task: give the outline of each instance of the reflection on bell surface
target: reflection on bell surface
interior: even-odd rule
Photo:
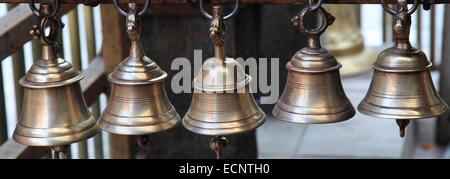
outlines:
[[[383,118],[396,119],[400,128],[401,136],[404,136],[404,130],[410,119],[428,118],[438,116],[446,112],[448,107],[435,90],[430,72],[431,62],[429,62],[426,56],[422,51],[411,46],[409,39],[409,32],[411,24],[411,17],[409,12],[407,12],[407,5],[405,1],[399,1],[399,6],[402,6],[403,11],[396,12],[396,20],[393,28],[395,37],[395,42],[394,46],[381,52],[373,65],[374,71],[371,83],[368,91],[363,101],[359,104],[358,109],[361,113],[371,116]]]
[[[225,34],[225,23],[222,16],[222,6],[213,6],[214,15],[211,22],[210,35],[215,46],[215,57],[205,61],[200,72],[195,78],[193,82],[194,90],[191,106],[182,121],[186,129],[199,134],[210,135],[225,135],[234,134],[251,131],[264,123],[266,118],[265,114],[257,105],[252,95],[249,91],[250,76],[246,75],[239,63],[233,59],[229,58],[225,58],[224,42]]]
[[[131,41],[131,47],[129,56],[121,63],[116,68],[107,78],[111,83],[111,94],[106,108],[102,114],[99,124],[100,128],[108,132],[124,135],[141,135],[158,132],[172,128],[179,123],[180,118],[177,112],[168,99],[164,86],[163,80],[167,78],[167,73],[160,68],[156,63],[149,58],[145,56],[139,37],[139,29],[135,3],[129,3],[127,22],[128,26],[127,31]]]
[[[299,123],[328,123],[344,121],[349,119],[355,115],[355,111],[351,103],[346,96],[341,83],[339,72],[341,65],[330,52],[320,47],[319,35],[334,21],[333,17],[320,7],[318,11],[323,17],[322,26],[315,30],[316,34],[304,28],[302,20],[304,15],[311,9],[307,8],[304,9],[292,19],[294,25],[300,25],[300,29],[304,34],[308,36],[308,46],[297,52],[287,64],[288,74],[287,82],[283,94],[275,106],[272,113],[278,119],[290,122]]]
[[[52,46],[43,44],[43,57],[33,65],[24,77],[20,80],[20,84],[24,87],[24,95],[23,108],[17,125],[13,135],[14,140],[25,145],[36,146],[48,146],[65,145],[80,141],[85,140],[95,135],[99,130],[96,120],[89,110],[84,100],[79,81],[85,77],[79,72],[69,63],[61,58],[57,58]]]

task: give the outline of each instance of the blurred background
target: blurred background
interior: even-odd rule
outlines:
[[[398,127],[394,120],[374,118],[357,113],[351,120],[335,124],[305,125],[282,122],[270,116],[274,104],[266,104],[261,106],[268,116],[266,123],[254,132],[229,137],[231,145],[224,151],[224,158],[450,158],[448,117],[425,119],[413,121],[407,129],[406,138],[399,138]],[[392,25],[393,17],[385,13],[380,5],[325,5],[326,9],[336,17],[336,21],[326,32],[321,39],[325,47],[332,52],[343,65],[340,71],[344,90],[355,108],[365,95],[370,83],[372,72],[371,64],[375,61],[378,53],[392,45]],[[175,57],[186,57],[193,60],[193,49],[204,49],[203,59],[212,56],[213,47],[208,36],[209,21],[200,15],[198,7],[190,5],[180,5],[170,7],[162,5],[151,5],[147,15],[142,18],[142,42],[147,55],[159,64],[169,75],[166,85],[169,97],[182,117],[190,105],[191,94],[174,94],[170,89],[170,78],[179,71],[169,69],[171,62]],[[290,18],[302,9],[303,5],[243,5],[238,15],[228,21],[227,42],[227,54],[232,57],[279,58],[280,64],[280,95],[284,88],[287,72],[284,66],[290,59],[294,53],[305,46],[305,37],[290,22]],[[61,17],[65,25],[62,37],[64,58],[81,70],[87,69],[90,63],[96,56],[101,55],[104,38],[109,38],[102,28],[105,28],[104,19],[113,18],[105,16],[104,5],[93,7],[79,5]],[[450,7],[434,4],[431,10],[423,10],[420,6],[417,12],[412,15],[411,41],[414,46],[424,51],[433,63],[432,73],[435,86],[441,91],[450,89],[439,88],[448,78],[442,75],[439,69],[448,69],[443,62],[449,54],[450,46],[444,44],[445,34],[450,34],[450,19],[444,19],[446,11],[450,16]],[[4,119],[0,120],[7,125],[5,134],[10,141],[21,106],[21,89],[16,82],[41,54],[39,44],[33,41],[28,41],[21,50],[2,60],[1,65],[2,84],[1,89],[4,96]],[[181,125],[170,131],[150,135],[151,151],[135,150],[136,158],[214,158],[214,153],[208,147],[209,137],[189,133]],[[72,158],[111,158],[110,135],[103,131],[102,134],[86,141],[71,145]],[[96,104],[91,105],[91,110],[98,116],[106,104],[107,97],[103,93]],[[24,5],[17,6],[0,3],[0,21],[9,12]],[[258,91],[254,96],[258,103],[261,96],[269,96],[264,92]],[[450,95],[441,93],[448,104]],[[308,21],[313,25],[317,20],[313,18]],[[26,30],[32,26],[24,26]],[[128,43],[128,39],[123,42]]]

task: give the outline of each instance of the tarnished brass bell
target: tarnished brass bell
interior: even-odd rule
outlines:
[[[167,73],[160,68],[157,64],[145,55],[139,37],[138,14],[136,11],[136,3],[129,3],[129,12],[124,14],[127,18],[127,31],[131,41],[131,47],[129,56],[121,63],[116,68],[107,78],[111,83],[111,93],[109,99],[108,104],[99,121],[99,126],[104,130],[112,133],[124,135],[142,135],[170,129],[180,122],[180,118],[176,110],[170,102],[166,94],[163,80],[167,78]],[[145,12],[145,8],[140,12]]]
[[[225,57],[224,43],[225,35],[225,23],[221,6],[213,6],[213,16],[211,16],[210,36],[215,46],[215,57],[209,59],[205,61],[199,74],[195,78],[193,82],[194,90],[191,106],[182,121],[185,128],[193,132],[206,135],[224,135],[235,134],[249,131],[258,127],[264,123],[266,118],[265,114],[257,105],[251,93],[249,93],[249,84],[251,80],[250,76],[246,75],[239,63],[233,59]]]
[[[395,12],[383,4],[386,11],[396,16],[396,20],[393,27],[395,42],[394,46],[381,52],[373,65],[374,71],[370,87],[363,101],[359,104],[358,109],[361,113],[371,116],[383,118],[396,119],[401,131],[401,136],[404,136],[404,130],[410,119],[428,118],[438,116],[447,111],[448,107],[445,103],[439,96],[435,89],[430,73],[431,62],[429,62],[426,56],[422,51],[411,46],[409,39],[409,35],[411,23],[411,15],[415,9],[414,7],[408,12],[406,0],[398,0],[399,11]]]
[[[275,106],[272,113],[278,119],[290,122],[299,123],[330,123],[343,121],[349,119],[355,115],[355,111],[351,103],[346,96],[342,87],[339,72],[341,65],[330,52],[325,49],[321,48],[319,37],[325,30],[334,21],[334,17],[328,13],[320,6],[317,8],[317,12],[322,16],[322,25],[318,29],[310,30],[305,28],[303,22],[303,17],[310,11],[315,11],[310,5],[304,9],[292,19],[294,25],[299,25],[302,33],[308,36],[308,43],[306,47],[297,52],[287,64],[288,74],[287,82],[283,94]]]
[[[99,130],[96,120],[89,110],[83,97],[79,81],[83,79],[84,75],[78,71],[68,62],[63,59],[56,56],[55,50],[60,50],[56,40],[60,32],[63,25],[61,21],[53,16],[49,16],[52,7],[44,3],[40,5],[40,20],[41,25],[35,25],[32,34],[35,38],[40,40],[42,44],[42,56],[29,70],[24,77],[21,78],[19,82],[24,88],[24,98],[22,111],[17,125],[13,135],[13,139],[18,142],[26,145],[35,146],[54,146],[65,145],[80,141],[85,140],[95,135]],[[50,32],[49,36],[45,36],[44,29],[48,24],[50,27]]]

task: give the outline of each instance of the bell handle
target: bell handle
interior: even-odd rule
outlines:
[[[386,0],[381,0],[381,3],[384,10],[390,14],[394,16],[398,13],[387,5]],[[407,14],[410,15],[414,13],[418,7],[418,0],[414,0],[413,5],[413,7],[407,11]],[[401,0],[397,0],[397,4],[399,1]],[[405,1],[407,0],[403,0]]]
[[[57,13],[59,9],[60,5],[60,0],[52,0],[54,6],[53,11],[49,14],[52,16],[56,16]],[[41,12],[37,9],[34,3],[34,0],[29,0],[29,6],[34,14],[37,16],[41,16]]]
[[[121,15],[126,16],[129,14],[121,8],[119,2],[116,0],[113,1],[115,7]],[[144,6],[141,10],[141,11],[138,12],[137,15],[140,16],[144,15],[145,13],[148,9],[150,0],[146,0]]]
[[[300,31],[305,35],[308,36],[308,47],[311,48],[321,48],[320,43],[320,36],[326,29],[329,26],[334,22],[335,18],[335,17],[330,14],[322,7],[321,6],[322,0],[319,0],[317,4],[312,4],[312,2],[306,7],[302,9],[299,13],[294,16],[291,20],[294,26],[299,26]],[[322,19],[321,25],[318,27],[313,29],[309,29],[305,26],[304,19],[307,14],[312,12],[318,12]]]
[[[223,17],[223,20],[226,20],[230,18],[236,14],[238,12],[239,8],[239,0],[235,0],[235,4],[234,8],[231,13]],[[207,12],[206,11],[203,5],[203,0],[200,0],[199,3],[200,9],[202,14],[207,18],[212,20],[213,18],[213,16]]]

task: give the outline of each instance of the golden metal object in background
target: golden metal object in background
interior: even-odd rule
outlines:
[[[358,5],[326,5],[326,10],[335,16],[337,20],[329,27],[325,33],[325,48],[331,52],[342,65],[340,72],[342,77],[355,75],[367,72],[371,69],[371,64],[375,61],[377,53],[375,49],[367,46],[365,46],[363,37],[359,26],[357,20]]]
[[[54,16],[58,8],[51,12],[52,8],[51,4],[43,3],[37,13],[40,19],[40,24],[34,26],[31,34],[43,44],[41,59],[34,63],[33,65],[23,78],[21,78],[20,83],[24,88],[24,95],[23,108],[17,125],[12,138],[19,143],[34,146],[61,146],[88,139],[96,134],[99,130],[96,120],[90,112],[84,100],[79,82],[84,76],[69,63],[61,58],[57,58],[56,54],[60,47],[56,40],[58,37],[63,25],[61,21]],[[44,30],[46,26],[50,26],[50,32],[48,36],[45,35]]]
[[[438,94],[435,89],[430,73],[431,62],[429,62],[425,54],[419,49],[412,47],[409,40],[409,36],[411,23],[411,15],[417,6],[417,1],[412,9],[408,11],[406,0],[397,0],[400,9],[396,12],[388,7],[383,2],[383,6],[388,13],[397,16],[393,27],[395,43],[393,47],[385,50],[379,54],[377,61],[373,64],[374,72],[370,87],[363,101],[359,104],[358,109],[361,113],[371,116],[383,118],[397,119],[397,122],[400,128],[400,134],[403,138],[405,132],[405,128],[411,119],[429,118],[441,115],[448,110],[448,107]],[[400,120],[408,120],[406,121],[398,121]]]
[[[322,16],[322,25],[317,29],[310,30],[305,28],[303,22],[303,18],[309,11],[316,11],[310,5],[306,7],[298,14],[291,19],[293,23],[300,26],[300,31],[308,37],[308,43],[306,47],[297,52],[287,64],[288,73],[288,77],[285,89],[281,97],[275,106],[272,113],[278,119],[290,122],[299,123],[328,123],[344,121],[349,119],[355,115],[355,110],[346,96],[341,83],[339,72],[341,65],[333,56],[330,52],[322,48],[321,49],[319,35],[324,32],[327,27],[333,23],[334,17],[328,13],[320,6],[319,1],[319,6],[316,5],[318,13]]]
[[[251,131],[264,123],[266,118],[265,114],[257,105],[252,95],[249,91],[250,76],[245,74],[243,69],[238,62],[233,59],[225,57],[224,41],[225,39],[225,20],[233,15],[238,8],[236,4],[234,12],[227,16],[223,17],[223,7],[219,6],[213,6],[213,16],[206,13],[201,5],[202,12],[205,16],[211,19],[210,36],[215,47],[215,57],[205,61],[199,74],[195,78],[193,82],[194,90],[191,106],[182,121],[185,128],[195,133],[207,135],[225,135],[234,134]]]
[[[108,77],[112,85],[111,94],[106,108],[103,112],[99,124],[100,128],[110,133],[125,135],[142,135],[161,131],[169,129],[175,126],[181,120],[176,110],[170,102],[165,92],[163,80],[167,78],[167,73],[162,70],[156,63],[149,58],[145,56],[139,37],[139,33],[138,16],[142,15],[148,7],[148,0],[145,8],[138,14],[136,11],[136,3],[128,3],[129,12],[125,13],[117,5],[119,12],[126,16],[127,22],[127,31],[131,41],[131,47],[129,56],[120,64],[116,68]]]

